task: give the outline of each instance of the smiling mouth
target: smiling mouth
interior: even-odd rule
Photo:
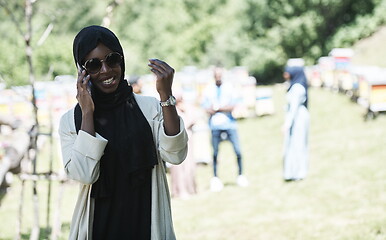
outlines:
[[[112,78],[105,80],[102,82],[104,85],[109,85],[113,83],[114,82],[114,78],[112,76]]]

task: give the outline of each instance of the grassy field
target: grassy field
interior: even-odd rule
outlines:
[[[276,113],[270,116],[241,120],[239,124],[239,130],[244,158],[245,175],[250,179],[250,187],[240,189],[235,183],[237,169],[234,154],[229,143],[225,142],[220,146],[219,175],[225,184],[223,191],[216,193],[209,192],[209,182],[212,172],[212,165],[199,165],[197,171],[198,194],[186,200],[172,199],[172,205],[176,235],[179,240],[314,240],[375,240],[386,239],[386,115],[380,114],[375,120],[363,121],[364,109],[351,101],[346,96],[321,89],[310,89],[309,107],[311,116],[310,151],[310,166],[308,178],[300,182],[286,183],[282,181],[282,134],[280,130],[284,115],[284,89],[278,85],[273,87]],[[0,209],[0,239],[14,239],[20,195],[20,182],[16,177],[14,184],[2,202]],[[63,233],[61,239],[66,239],[77,190],[77,184],[66,184],[63,191],[61,217],[63,223]],[[22,225],[23,239],[28,239],[32,223],[32,196],[30,184],[26,184],[28,190],[24,196],[24,215]],[[47,184],[43,181],[39,185],[39,195],[42,207],[40,216],[43,235],[41,239],[45,239],[46,215],[46,200]],[[58,197],[58,184],[54,184],[52,196],[54,205]]]

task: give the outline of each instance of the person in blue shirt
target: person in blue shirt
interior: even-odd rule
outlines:
[[[234,151],[236,155],[238,167],[237,185],[244,187],[248,185],[248,181],[243,174],[242,156],[238,134],[236,119],[231,115],[236,103],[236,100],[233,87],[229,84],[223,81],[223,69],[219,68],[214,68],[214,84],[209,84],[207,88],[204,91],[204,99],[202,105],[209,115],[209,127],[211,131],[213,152],[213,170],[214,176],[211,180],[210,187],[212,191],[221,191],[223,187],[223,184],[218,176],[217,164],[220,141],[228,140],[232,143]]]

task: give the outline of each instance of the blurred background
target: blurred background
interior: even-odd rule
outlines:
[[[177,239],[362,239],[386,239],[386,153],[385,149],[386,123],[386,46],[386,0],[293,0],[173,0],[163,1],[141,0],[90,1],[28,0],[0,0],[0,217],[0,239],[67,239],[71,216],[77,195],[78,185],[65,177],[61,161],[57,131],[60,116],[76,104],[76,69],[72,54],[72,40],[80,29],[88,25],[103,25],[115,32],[124,48],[127,79],[141,83],[140,94],[157,96],[153,77],[147,67],[148,58],[158,58],[164,60],[176,70],[173,87],[195,111],[196,119],[191,140],[195,143],[193,157],[197,164],[197,193],[188,199],[172,198],[172,205]],[[282,137],[280,127],[283,122],[286,90],[282,78],[284,65],[291,58],[303,58],[310,89],[311,130],[310,135],[310,177],[301,183],[284,184],[281,178],[282,160]],[[203,89],[213,81],[212,68],[219,65],[225,69],[224,80],[232,83],[239,101],[233,113],[239,124],[239,134],[245,161],[245,170],[251,184],[246,188],[238,188],[233,184],[236,170],[231,146],[225,142],[219,165],[224,176],[225,188],[221,193],[209,192],[209,181],[211,174],[211,146],[206,114],[200,106]]]

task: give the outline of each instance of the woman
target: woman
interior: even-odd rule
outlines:
[[[177,114],[171,91],[174,70],[166,63],[156,59],[149,60],[149,67],[156,77],[156,87],[161,99],[161,104],[157,99],[134,94],[124,77],[125,70],[123,50],[118,39],[113,32],[101,26],[90,26],[81,30],[74,39],[73,52],[75,62],[78,67],[77,92],[78,103],[75,108],[62,115],[59,131],[64,165],[68,177],[79,182],[81,186],[71,225],[69,239],[175,239],[171,216],[170,199],[163,161],[178,165],[185,159],[187,152],[187,136],[182,119]]]
[[[182,119],[183,119],[185,124],[187,133],[189,137],[188,145],[189,151],[187,156],[184,162],[178,166],[176,165],[170,167],[171,193],[172,197],[176,198],[187,199],[191,196],[197,193],[197,188],[195,179],[196,171],[196,162],[194,158],[193,128],[197,121],[197,112],[195,108],[194,104],[187,103],[184,99],[182,93],[178,93],[176,98],[177,102],[176,107],[177,107],[177,111]]]
[[[308,165],[308,140],[309,122],[310,118],[307,106],[308,100],[308,91],[307,80],[304,72],[303,67],[293,66],[295,67],[286,67],[285,71],[283,75],[286,80],[289,81],[289,85],[286,96],[287,104],[287,110],[283,130],[285,135],[284,154],[284,181],[295,181],[304,179],[306,177]]]

